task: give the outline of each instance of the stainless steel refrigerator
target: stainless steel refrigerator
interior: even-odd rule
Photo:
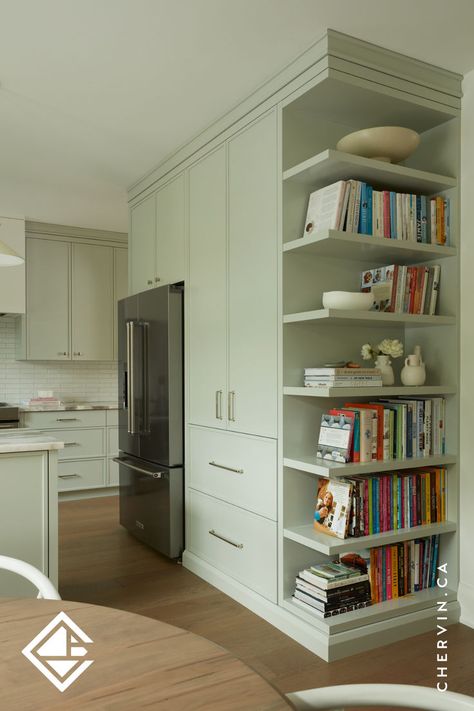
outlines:
[[[181,556],[184,541],[183,450],[183,287],[178,285],[160,287],[120,300],[118,304],[119,410],[119,456],[116,460],[119,464],[120,492],[120,523],[139,539],[161,553],[173,558]]]

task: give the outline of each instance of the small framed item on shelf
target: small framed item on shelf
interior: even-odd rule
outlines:
[[[335,480],[320,479],[318,486],[317,499],[314,516],[314,526],[315,530],[343,539],[347,537],[350,518],[352,498],[352,483]]]
[[[354,414],[349,411],[345,413],[341,411],[339,414],[324,413],[322,416],[317,451],[317,456],[321,458],[344,463],[350,461],[354,428]]]

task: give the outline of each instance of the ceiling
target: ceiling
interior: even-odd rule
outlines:
[[[319,0],[0,0],[0,214],[65,224],[127,231],[126,187],[158,164],[166,155],[225,112],[320,37],[329,27],[464,74],[474,67],[474,0]]]

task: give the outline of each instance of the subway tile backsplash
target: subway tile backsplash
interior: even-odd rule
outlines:
[[[109,401],[117,401],[117,364],[113,362],[89,362],[19,361],[15,360],[16,317],[7,315],[0,318],[0,401],[15,403],[37,395],[38,390],[52,390],[54,395],[64,400]]]

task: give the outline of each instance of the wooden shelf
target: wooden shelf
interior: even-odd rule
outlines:
[[[326,478],[346,477],[380,473],[384,472],[414,469],[421,467],[430,467],[450,465],[456,463],[457,459],[455,455],[435,455],[427,457],[421,457],[359,463],[350,462],[345,464],[317,458],[315,454],[304,456],[300,455],[296,457],[284,457],[283,462],[284,466],[294,469]]]
[[[334,309],[320,309],[315,310],[283,315],[284,324],[305,323],[320,323],[330,325],[363,325],[384,327],[391,324],[400,324],[412,326],[443,326],[456,324],[456,318],[452,316],[412,314],[406,313],[392,313],[373,311],[358,311]]]
[[[375,604],[369,607],[341,614],[334,617],[323,619],[312,613],[310,608],[305,609],[294,603],[291,597],[284,600],[282,606],[300,618],[327,633],[335,633],[394,618],[400,620],[403,615],[429,608],[433,609],[433,618],[436,618],[436,604],[440,599],[449,603],[456,601],[456,592],[452,590],[441,590],[436,587],[430,588],[395,599]]]
[[[448,189],[456,187],[457,180],[451,177],[357,156],[332,149],[328,149],[283,172],[283,181],[295,181],[307,186],[309,190],[315,190],[340,180],[351,179],[360,179],[374,185],[397,189],[403,192],[417,192],[430,195]]]
[[[357,261],[370,261],[388,264],[394,263],[404,265],[455,256],[458,251],[453,247],[418,243],[410,241],[395,240],[379,237],[333,230],[324,230],[313,235],[293,240],[283,245],[283,252],[291,254],[299,253],[313,254],[319,257],[329,257]]]
[[[443,522],[389,531],[365,536],[342,539],[316,531],[311,523],[299,526],[284,528],[283,537],[329,556],[355,550],[366,548],[377,547],[417,538],[453,532],[457,527],[455,522]]]
[[[425,385],[421,386],[391,386],[369,387],[320,387],[316,388],[308,387],[298,387],[284,386],[283,391],[284,395],[304,397],[322,398],[353,397],[374,397],[372,398],[399,396],[425,396],[429,395],[436,396],[440,395],[453,394],[457,392],[456,387],[445,385]]]

